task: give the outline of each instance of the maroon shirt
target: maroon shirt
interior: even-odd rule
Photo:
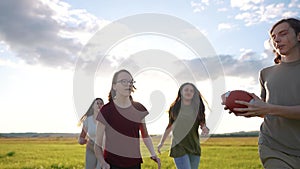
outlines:
[[[105,125],[105,137],[104,159],[110,164],[121,167],[129,167],[137,165],[142,163],[142,159],[141,155],[140,150],[139,130],[144,119],[148,112],[145,107],[141,104],[137,102],[133,102],[131,106],[127,108],[121,108],[115,105],[114,102],[110,102],[105,105],[101,108],[101,113],[98,114],[97,119],[99,121]]]

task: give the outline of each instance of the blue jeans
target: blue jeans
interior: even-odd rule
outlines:
[[[180,157],[174,158],[174,163],[175,161],[176,167],[178,169],[198,169],[198,168],[200,161],[200,156],[188,154],[185,155]]]

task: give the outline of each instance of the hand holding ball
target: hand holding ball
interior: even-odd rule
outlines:
[[[248,92],[241,90],[232,90],[234,91],[229,91],[221,96],[222,98],[223,104],[232,112],[237,115],[237,114],[246,113],[244,112],[235,111],[232,109],[237,108],[247,108],[247,106],[241,104],[235,103],[236,100],[245,101],[245,102],[249,102],[253,101],[253,97]]]

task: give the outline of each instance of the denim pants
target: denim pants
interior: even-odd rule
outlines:
[[[174,163],[175,161],[176,167],[178,169],[198,169],[198,168],[200,161],[200,156],[196,155],[187,154],[185,155],[180,157],[174,158]]]
[[[94,142],[92,141],[88,141],[86,147],[86,160],[85,158],[86,167],[84,168],[89,169],[101,169],[100,164],[97,159],[95,155],[94,148]]]

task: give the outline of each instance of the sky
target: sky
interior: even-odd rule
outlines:
[[[259,95],[260,89],[258,78],[259,70],[264,67],[273,65],[273,57],[272,50],[268,42],[269,37],[268,31],[275,22],[283,18],[292,17],[299,17],[300,5],[298,0],[277,1],[249,0],[242,1],[206,0],[172,0],[158,1],[134,0],[122,1],[114,0],[106,1],[100,0],[96,1],[88,0],[84,1],[34,0],[2,0],[0,6],[0,133],[21,132],[44,132],[77,133],[81,131],[81,127],[77,125],[79,118],[86,112],[94,97],[102,97],[106,103],[113,73],[122,68],[130,70],[135,78],[137,90],[133,94],[134,100],[141,102],[150,112],[146,120],[150,134],[162,134],[168,122],[167,110],[177,95],[178,89],[181,84],[188,81],[194,83],[207,101],[207,109],[206,113],[207,123],[212,133],[223,133],[258,130],[263,119],[238,117],[223,110],[220,99],[221,94],[231,90],[240,89]]]

